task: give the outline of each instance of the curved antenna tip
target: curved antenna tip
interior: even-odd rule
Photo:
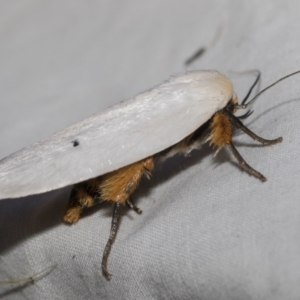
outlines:
[[[236,105],[235,108],[238,109],[245,109],[249,106],[262,94],[266,91],[280,82],[286,79],[299,73],[300,73],[300,70],[298,70],[298,71],[291,73],[281,78],[265,88],[260,92],[253,98],[247,103],[243,103],[240,105]]]

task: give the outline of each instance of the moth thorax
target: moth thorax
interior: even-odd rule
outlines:
[[[219,151],[222,147],[227,144],[230,143],[232,135],[232,130],[230,121],[227,116],[223,113],[219,112],[214,115],[210,126],[211,130],[211,140],[210,144],[217,147]]]

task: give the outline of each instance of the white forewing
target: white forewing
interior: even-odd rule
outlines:
[[[122,102],[55,134],[49,138],[25,148],[3,159],[0,163],[0,198],[14,198],[48,191],[86,180],[112,171],[157,153],[175,144],[194,131],[210,118],[217,111],[225,106],[234,94],[231,81],[216,71],[194,71],[173,77],[168,81],[131,99]],[[78,141],[78,146],[74,147],[73,141]]]

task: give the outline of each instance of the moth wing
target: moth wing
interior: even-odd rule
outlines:
[[[232,97],[233,90],[231,81],[216,71],[194,71],[173,77],[165,83],[109,108],[55,134],[49,138],[22,149],[0,161],[0,199],[19,197],[45,192],[80,182],[112,171],[157,153],[175,144],[187,136],[212,117],[214,113],[225,106]]]

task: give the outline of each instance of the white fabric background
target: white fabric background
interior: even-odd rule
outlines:
[[[175,157],[156,169],[151,181],[144,180],[134,198],[144,213],[139,217],[132,210],[125,214],[109,259],[109,269],[113,275],[112,282],[107,282],[101,272],[102,253],[108,237],[111,221],[111,205],[101,205],[86,212],[77,225],[67,226],[61,220],[71,187],[49,193],[20,199],[0,201],[0,254],[5,258],[0,260],[0,280],[30,275],[54,263],[58,266],[52,273],[36,283],[26,287],[0,286],[0,299],[300,299],[300,261],[299,140],[300,74],[272,89],[254,104],[255,113],[245,123],[256,133],[267,138],[284,137],[283,143],[272,147],[261,147],[244,135],[237,133],[234,140],[245,159],[269,179],[265,184],[240,170],[230,153],[223,151],[215,158],[207,145],[187,158]],[[282,1],[267,0],[243,1],[238,0],[216,1],[63,1],[11,0],[1,1],[0,18],[0,122],[1,158],[113,104],[130,97],[161,82],[173,74],[184,70],[183,62],[199,48],[210,44],[219,28],[223,28],[221,38],[189,69],[216,69],[222,72],[258,69],[262,72],[262,87],[293,71],[300,69],[300,5],[298,0]],[[235,90],[242,99],[253,80],[253,76],[234,76]]]

